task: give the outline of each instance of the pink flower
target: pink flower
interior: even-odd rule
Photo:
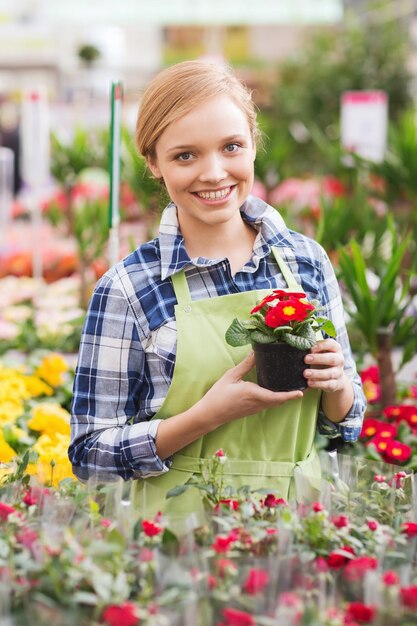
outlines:
[[[383,583],[387,586],[393,586],[398,584],[399,582],[399,578],[396,572],[391,570],[387,570],[383,575],[382,577]]]
[[[314,502],[312,505],[312,510],[315,512],[319,512],[324,511],[324,507],[325,508],[323,504],[319,502]]]
[[[140,623],[135,605],[126,601],[124,604],[118,605],[110,605],[103,611],[102,620],[109,626],[135,626]]]
[[[225,455],[225,454],[222,448],[219,449],[214,453],[214,457],[215,456],[219,458],[224,457]]]
[[[368,519],[367,521],[367,525],[370,530],[372,531],[376,531],[378,527],[378,525],[377,521],[372,519]]]
[[[249,572],[247,577],[243,585],[243,590],[247,593],[251,595],[255,595],[262,592],[267,585],[269,581],[269,576],[267,571],[260,569],[252,568]]]
[[[374,481],[378,483],[382,483],[386,482],[386,477],[382,475],[375,475],[374,477]]]

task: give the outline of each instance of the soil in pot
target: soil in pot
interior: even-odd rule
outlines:
[[[255,355],[255,361],[257,377],[257,381],[260,386],[275,391],[288,391],[298,389],[305,389],[307,386],[303,373],[307,366],[304,362],[304,357],[311,351],[307,350],[300,350],[285,343],[273,343],[267,344],[253,343],[252,345]]]

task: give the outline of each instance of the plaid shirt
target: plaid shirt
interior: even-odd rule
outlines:
[[[125,478],[154,476],[168,471],[172,461],[158,458],[155,443],[156,434],[160,419],[150,420],[162,406],[172,379],[176,354],[175,295],[170,276],[185,269],[192,299],[196,300],[252,290],[282,288],[287,286],[269,249],[275,245],[309,299],[318,299],[325,308],[324,314],[331,318],[337,330],[337,339],[343,350],[346,373],[353,383],[355,399],[351,410],[342,423],[336,425],[326,419],[320,410],[318,421],[319,432],[330,437],[342,436],[345,441],[355,441],[360,433],[366,402],[351,354],[339,289],[331,263],[321,245],[299,233],[288,230],[278,212],[256,197],[249,197],[241,208],[242,218],[258,231],[251,260],[233,277],[227,259],[189,258],[179,229],[175,205],[171,204],[163,212],[158,238],[140,246],[131,254],[111,268],[98,282],[92,295],[83,331],[75,377],[69,454],[75,473],[84,480],[92,472],[117,473]]]

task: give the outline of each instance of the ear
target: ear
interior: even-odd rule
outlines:
[[[157,179],[161,179],[162,175],[158,166],[157,163],[156,159],[154,159],[150,157],[149,157],[145,160],[147,161],[147,165],[150,170],[155,178]]]

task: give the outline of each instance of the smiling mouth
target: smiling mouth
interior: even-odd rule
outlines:
[[[227,197],[235,186],[233,185],[220,190],[212,191],[208,191],[192,192],[197,196],[205,200],[221,200]]]

